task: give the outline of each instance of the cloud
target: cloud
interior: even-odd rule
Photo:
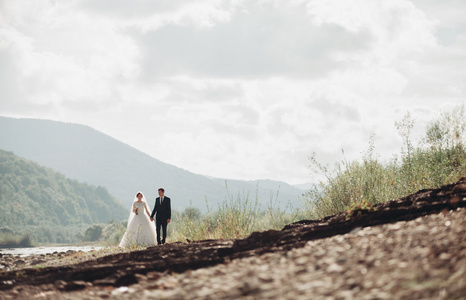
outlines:
[[[84,103],[91,101],[97,103],[110,101],[116,93],[115,84],[122,84],[126,80],[131,80],[138,72],[138,51],[132,41],[128,38],[115,32],[112,25],[100,20],[91,18],[79,13],[71,13],[67,4],[50,6],[45,2],[38,1],[33,7],[34,11],[30,11],[25,4],[20,8],[13,5],[9,8],[15,11],[20,11],[10,24],[3,25],[0,34],[1,45],[3,53],[8,53],[12,62],[11,68],[15,68],[17,79],[23,84],[15,88],[22,92],[24,97],[18,97],[15,101],[24,101],[30,104],[38,106],[54,107],[71,104],[72,108],[93,109]],[[8,70],[2,69],[2,76],[7,76]]]
[[[236,5],[237,1],[201,0],[195,2],[183,0],[162,0],[158,1],[142,0],[138,0],[130,2],[117,0],[117,1],[106,0],[100,1],[84,0],[77,3],[77,8],[100,17],[104,16],[112,20],[116,20],[120,26],[132,28],[144,32],[158,29],[168,25],[204,27],[211,27],[220,22],[228,21],[230,16],[230,12]]]
[[[206,77],[241,78],[269,77],[278,75],[285,76],[321,76],[339,66],[333,56],[341,50],[356,51],[365,46],[367,37],[365,33],[348,34],[340,28],[333,25],[315,26],[303,8],[303,4],[291,6],[289,4],[275,5],[268,4],[260,5],[254,2],[248,2],[240,8],[230,12],[228,21],[220,23],[215,26],[203,28],[172,24],[143,33],[138,40],[142,49],[144,49],[145,75],[155,78],[169,76],[185,75]]]
[[[306,157],[315,151],[325,163],[339,161],[342,147],[348,159],[358,158],[367,147],[369,137],[374,131],[376,145],[385,159],[397,152],[401,144],[393,124],[409,110],[418,121],[416,136],[422,135],[422,127],[440,109],[464,102],[464,68],[466,64],[465,5],[453,0],[443,2],[424,0],[363,0],[229,1],[213,0],[191,1],[168,0],[154,1],[145,0],[59,1],[0,1],[0,109],[2,115],[46,118],[89,125],[121,140],[161,160],[198,173],[219,177],[248,179],[269,178],[296,183],[311,180]]]

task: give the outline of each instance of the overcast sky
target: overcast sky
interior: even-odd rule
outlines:
[[[345,150],[346,159],[358,159],[367,147],[370,135],[374,132],[376,149],[384,160],[400,152],[401,141],[394,126],[409,111],[416,121],[415,138],[420,138],[426,123],[440,112],[466,102],[466,0],[309,0],[269,1],[265,0],[207,1],[150,0],[14,1],[0,0],[0,116],[49,119],[88,125],[163,161],[193,172],[216,177],[242,179],[273,179],[295,184],[313,181],[307,157],[315,151],[320,161],[332,163],[342,159],[341,149]]]

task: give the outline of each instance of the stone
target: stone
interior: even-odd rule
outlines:
[[[448,253],[444,252],[439,255],[439,259],[444,260],[449,260],[451,257],[452,256]]]
[[[94,280],[93,283],[96,286],[115,286],[116,278],[106,277],[108,278]]]
[[[96,297],[97,296],[101,298],[105,299],[110,297],[110,294],[108,292],[104,291],[99,291],[96,293]]]
[[[138,281],[135,275],[133,274],[124,274],[116,279],[114,284],[116,287],[127,286],[138,283]]]
[[[13,262],[13,263],[15,266],[24,264],[27,263],[23,260],[19,259]]]
[[[73,291],[85,289],[88,285],[83,281],[71,281],[73,282],[69,282],[64,285],[63,288],[66,291]]]
[[[45,260],[37,259],[32,261],[31,260],[30,265],[34,266],[35,265],[42,264],[46,262]]]

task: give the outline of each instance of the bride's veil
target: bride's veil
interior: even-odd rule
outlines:
[[[146,205],[147,208],[147,203],[145,197],[143,193],[139,191],[135,195],[132,203],[130,209],[129,217],[128,219],[127,228],[133,219],[135,215],[135,212],[134,214],[133,209],[134,203],[138,201],[137,195],[140,193],[141,195],[142,193],[142,197],[141,201]],[[145,213],[144,210],[142,213],[146,214]]]

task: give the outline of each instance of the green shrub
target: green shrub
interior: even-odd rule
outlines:
[[[127,227],[127,221],[122,221],[118,222],[113,220],[111,220],[103,229],[100,239],[100,241],[109,246],[116,245],[120,243],[121,239],[123,236]]]
[[[0,247],[29,247],[33,246],[33,243],[30,234],[18,235],[11,231],[12,232],[5,232],[7,233],[0,232]]]
[[[84,233],[84,240],[82,241],[96,241],[100,239],[102,234],[103,226],[104,225],[98,224],[94,224],[87,228],[85,232]]]

